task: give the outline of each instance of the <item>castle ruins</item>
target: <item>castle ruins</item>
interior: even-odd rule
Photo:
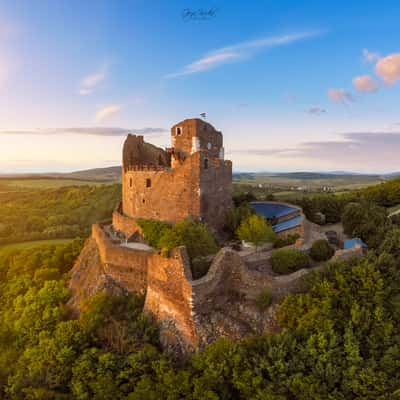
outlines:
[[[274,329],[274,323],[269,311],[257,310],[254,298],[267,288],[274,298],[274,303],[287,293],[296,289],[306,271],[302,269],[285,277],[272,274],[267,259],[260,270],[259,260],[253,260],[227,247],[221,249],[214,258],[207,274],[199,279],[193,278],[185,247],[176,248],[167,258],[145,243],[138,219],[150,219],[175,223],[189,217],[206,223],[217,232],[221,229],[226,213],[232,203],[232,162],[225,160],[222,134],[205,121],[198,119],[187,119],[171,127],[172,147],[164,150],[145,142],[142,136],[128,135],[123,148],[122,183],[122,202],[116,207],[111,220],[93,225],[91,237],[87,241],[72,271],[70,283],[71,297],[69,304],[72,310],[78,313],[82,301],[101,291],[117,294],[135,292],[145,296],[144,311],[155,318],[159,324],[162,344],[184,353],[198,349],[221,336],[240,338],[247,334]]]

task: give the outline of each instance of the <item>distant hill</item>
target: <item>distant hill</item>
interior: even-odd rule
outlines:
[[[121,177],[121,166],[115,166],[113,167],[99,168],[77,171],[69,173],[57,174],[45,174],[51,177],[56,177],[66,179],[72,179],[92,181],[119,181]]]
[[[112,166],[114,167],[99,168],[84,170],[76,171],[68,173],[48,173],[26,174],[0,174],[0,179],[51,179],[74,180],[84,181],[105,182],[116,182],[120,181],[121,173],[121,166]]]

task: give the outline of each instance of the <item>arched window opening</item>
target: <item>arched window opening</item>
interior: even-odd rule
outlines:
[[[181,127],[177,127],[176,130],[176,135],[179,136],[182,134],[182,128]]]

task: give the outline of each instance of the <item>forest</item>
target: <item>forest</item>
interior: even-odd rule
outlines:
[[[110,218],[113,210],[121,197],[121,188],[119,184],[94,186],[96,185],[65,187],[56,189],[34,190],[27,190],[19,192],[10,192],[0,193],[0,244],[47,239],[85,237],[89,236],[91,224],[95,222]]]
[[[157,323],[142,312],[144,299],[135,295],[114,297],[101,293],[82,306],[82,313],[77,318],[68,307],[68,281],[71,268],[83,245],[84,239],[77,239],[67,244],[53,245],[47,244],[26,249],[0,250],[0,399],[102,399],[154,400],[158,399],[221,400],[247,399],[264,400],[346,400],[400,399],[400,228],[388,219],[384,207],[396,203],[400,180],[355,193],[350,202],[339,208],[348,230],[365,234],[371,244],[367,258],[328,262],[322,271],[309,274],[300,293],[287,295],[279,305],[277,313],[279,332],[250,336],[239,342],[223,338],[198,353],[179,360],[160,348]],[[2,239],[16,238],[26,229],[25,235],[40,233],[46,239],[49,227],[77,226],[77,236],[87,237],[92,220],[109,217],[119,195],[119,186],[66,188],[42,191],[26,196],[10,197],[0,211],[2,226],[13,226],[13,234]],[[42,223],[40,231],[36,226],[35,218]]]
[[[400,397],[400,229],[394,229],[388,232],[377,251],[371,252],[367,258],[329,264],[323,272],[313,274],[306,280],[303,292],[287,296],[280,305],[277,317],[281,328],[279,333],[250,337],[240,342],[221,339],[201,352],[178,362],[169,354],[162,352],[158,342],[157,325],[142,312],[143,299],[133,295],[113,298],[99,294],[84,306],[79,319],[74,319],[66,305],[69,296],[67,286],[68,273],[82,245],[81,239],[62,246],[45,245],[34,249],[4,252],[0,257],[0,398],[11,399],[222,399],[395,399]]]

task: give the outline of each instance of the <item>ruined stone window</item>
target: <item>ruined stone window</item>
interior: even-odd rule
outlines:
[[[181,127],[177,127],[176,130],[176,135],[179,136],[182,134],[182,128]]]
[[[206,157],[206,159],[204,159],[204,169],[208,169],[209,165],[209,161]]]
[[[131,177],[129,181],[129,186],[132,187],[133,182]]]
[[[151,186],[151,180],[152,179],[148,178],[146,180],[146,188],[150,188]]]

